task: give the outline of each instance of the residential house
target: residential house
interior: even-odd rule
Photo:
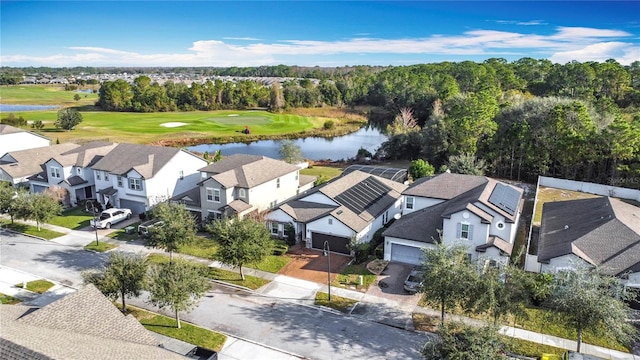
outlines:
[[[20,186],[29,187],[29,178],[43,171],[43,164],[48,160],[80,146],[81,145],[70,143],[60,144],[30,149],[9,152],[0,157],[0,181],[7,181],[16,186]]]
[[[629,286],[640,287],[640,207],[615,198],[604,197],[577,200],[548,202],[543,205],[541,224],[538,242],[538,260],[541,264],[541,272],[552,272],[583,267],[591,268],[596,267],[605,274],[623,278]]]
[[[0,156],[2,156],[9,152],[13,152],[18,151],[36,148],[46,147],[50,145],[50,140],[47,138],[32,132],[26,131],[25,130],[8,125],[0,124]]]
[[[78,204],[80,200],[88,199],[92,199],[96,197],[94,177],[92,166],[117,146],[117,144],[104,141],[94,141],[52,157],[48,161],[44,162],[44,170],[37,174],[29,177],[32,192],[40,192],[50,188],[57,188],[62,189],[66,197],[63,202],[67,205],[74,206]]]
[[[279,203],[311,188],[316,177],[300,175],[298,166],[263,156],[239,154],[224,157],[224,158],[200,169],[201,179],[198,186],[176,196],[171,200],[184,203],[188,209],[195,213],[199,211],[200,219],[220,219],[232,216],[237,216],[241,217],[249,213],[266,211]]]
[[[285,225],[293,224],[297,238],[303,240],[308,248],[322,249],[327,241],[331,251],[350,255],[350,242],[366,243],[372,239],[374,233],[402,211],[402,193],[408,186],[401,183],[359,171],[353,171],[315,188],[281,205],[265,217],[269,220],[272,234],[276,235],[283,234]]]
[[[523,190],[487,177],[447,173],[420,179],[403,192],[404,200],[403,216],[383,232],[384,239],[384,260],[420,265],[423,261],[423,249],[433,247],[441,238],[445,245],[462,244],[467,246],[470,259],[486,258],[491,264],[507,263],[512,252],[523,202]]]
[[[146,145],[120,143],[92,166],[97,197],[103,205],[131,209],[134,214],[143,213],[159,202],[166,200],[195,186],[200,178],[198,170],[207,164],[205,160],[189,152],[176,148]]]
[[[41,308],[21,305],[0,305],[0,353],[3,359],[91,359],[99,360],[126,359],[186,359],[180,354],[172,352],[162,347],[160,342],[131,315],[124,315],[105,297],[93,285],[89,284],[75,292],[67,295]]]

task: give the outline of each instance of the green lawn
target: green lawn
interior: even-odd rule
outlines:
[[[31,281],[26,283],[26,288],[27,290],[41,294],[45,292],[55,285],[54,284],[46,280],[40,279],[41,280],[37,280]],[[23,284],[20,284],[22,283],[14,285],[17,287],[22,288]]]
[[[5,294],[1,293],[0,294],[0,304],[11,305],[17,304],[21,302],[21,300]]]
[[[167,336],[204,348],[213,350],[219,353],[226,340],[226,336],[222,334],[200,327],[181,320],[181,329],[176,328],[177,324],[175,319],[169,317],[129,306],[127,306],[128,311],[148,330]]]
[[[84,120],[72,131],[62,131],[53,126],[57,115],[56,111],[17,112],[15,116],[22,116],[28,121],[41,120],[46,126],[38,132],[45,136],[62,142],[85,141],[101,139],[109,139],[113,141],[133,143],[144,143],[179,144],[186,143],[241,142],[304,132],[314,136],[314,129],[320,129],[326,119],[318,117],[307,117],[289,114],[276,114],[265,111],[200,111],[186,112],[140,113],[89,111],[81,111]],[[251,134],[247,135],[240,132],[247,125],[251,127]],[[170,123],[182,123],[182,126],[163,126]]]
[[[308,168],[300,170],[300,174],[308,175],[313,176],[320,178],[321,176],[328,180],[332,179],[341,175],[343,169],[338,168],[334,167],[322,166],[317,166],[315,165]]]
[[[49,85],[45,86],[39,85],[19,85],[15,86],[4,86],[0,87],[0,95],[3,104],[40,105],[50,105],[73,106],[94,104],[98,99],[98,94],[72,91],[65,91],[64,86],[54,85]],[[74,98],[75,93],[81,95],[81,100],[76,102]]]
[[[372,274],[366,267],[366,262],[361,264],[357,264],[349,265],[343,269],[341,273],[337,275],[335,279],[332,283],[333,286],[338,286],[338,287],[355,289],[361,291],[366,291],[371,284],[376,281],[376,275]],[[360,285],[360,278],[361,274],[363,278],[363,285]]]
[[[81,207],[76,207],[65,211],[60,215],[54,217],[48,221],[48,223],[70,229],[77,230],[89,226],[89,222],[94,217],[90,214],[86,213]]]
[[[124,228],[115,230],[106,236],[108,237],[116,240],[125,241],[130,241],[138,239],[139,236],[137,232],[137,228],[140,223],[141,222],[137,222],[130,225],[131,226],[135,228],[135,229],[133,233],[127,234],[125,229]]]
[[[66,235],[62,233],[42,228],[39,231],[36,226],[32,226],[27,224],[16,222],[12,223],[7,220],[0,221],[2,226],[8,229],[21,233],[25,234],[39,237],[44,239],[49,240]]]
[[[177,252],[184,254],[206,259],[212,259],[216,253],[219,246],[218,242],[208,237],[202,236],[196,236],[190,244],[180,246]]]
[[[293,259],[285,254],[284,255],[278,256],[274,255],[270,255],[265,259],[261,262],[257,264],[251,264],[249,267],[268,272],[276,273],[285,266]]]
[[[554,188],[540,187],[537,196],[537,201],[535,206],[534,215],[533,221],[534,225],[540,225],[542,213],[543,203],[549,202],[573,200],[600,197],[600,196],[591,194],[573,191],[557,189]]]
[[[334,295],[331,296],[331,302],[328,298],[328,293],[320,292],[316,292],[315,305],[318,305],[332,308],[345,313],[349,311],[358,301],[354,300]]]
[[[269,281],[264,279],[248,275],[245,275],[245,279],[243,282],[238,271],[231,271],[210,267],[202,263],[197,263],[193,262],[197,265],[207,269],[207,274],[210,279],[246,287],[253,290],[257,289],[269,283]],[[148,257],[148,261],[152,264],[165,263],[169,261],[169,256],[164,254],[150,254]]]
[[[99,252],[103,252],[111,250],[117,247],[118,245],[110,243],[108,243],[104,241],[99,241],[97,245],[95,241],[90,242],[92,243],[87,244],[84,248],[84,249]]]

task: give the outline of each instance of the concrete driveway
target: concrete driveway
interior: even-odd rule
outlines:
[[[382,273],[378,276],[376,281],[371,285],[363,298],[363,301],[357,304],[351,314],[355,316],[359,316],[368,320],[403,329],[413,330],[413,326],[411,314],[417,305],[420,298],[420,294],[410,294],[403,289],[404,281],[413,267],[412,265],[400,263],[390,262]]]

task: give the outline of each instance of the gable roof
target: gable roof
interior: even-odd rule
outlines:
[[[174,156],[178,154],[181,150],[177,148],[147,145],[122,143],[118,145],[91,167],[95,170],[100,170],[119,175],[124,175],[131,170],[137,171],[143,178],[148,179],[153,178],[161,168],[165,166]]]
[[[628,271],[635,272],[640,271],[640,208],[614,198],[600,197],[596,198],[545,203],[543,207],[538,249],[538,261],[545,262],[556,257],[573,254],[598,267],[605,273],[611,275],[620,275]]]
[[[43,359],[120,359],[143,358],[184,359],[184,357],[161,348],[153,336],[131,315],[125,316],[91,284],[40,309],[19,305],[0,305],[0,324],[1,331],[0,351],[7,359],[22,359],[26,358]]]
[[[64,166],[90,167],[101,159],[119,144],[106,141],[93,141],[63,153],[52,158]]]
[[[25,130],[19,128],[4,124],[0,124],[0,135],[9,134],[15,133],[26,132]]]
[[[226,188],[236,187],[251,188],[275,179],[279,177],[300,170],[297,166],[278,160],[263,156],[241,154],[237,154],[226,157],[219,161],[200,169],[200,171],[214,174],[209,178],[212,178]]]
[[[449,200],[488,182],[488,178],[481,176],[467,175],[446,172],[432,177],[422,178],[412,184],[402,195],[418,196],[445,200]]]
[[[71,143],[64,143],[50,146],[10,152],[3,156],[4,161],[0,161],[0,168],[13,178],[16,178],[36,174],[42,171],[42,166],[47,160],[66,152],[79,147],[79,145]]]
[[[328,211],[336,219],[356,232],[360,232],[381,214],[394,204],[401,196],[402,191],[406,189],[406,185],[390,180],[358,171],[354,171],[341,176],[304,194],[298,199],[302,199],[313,193],[320,193],[333,200],[339,206],[328,206],[324,204],[317,204],[315,209],[310,206],[303,209],[302,205],[309,205],[309,201],[294,203],[297,207],[283,208],[284,212],[296,214],[300,211],[308,216],[313,213],[319,217],[326,215]]]

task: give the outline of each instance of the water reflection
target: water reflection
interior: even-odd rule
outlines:
[[[340,160],[355,157],[360,148],[364,148],[373,153],[380,147],[381,143],[387,140],[387,136],[383,134],[379,130],[372,127],[365,127],[356,132],[347,135],[331,138],[311,137],[298,139],[294,141],[301,148],[304,158],[312,160]],[[193,146],[187,149],[202,153],[206,152],[213,153],[220,148],[222,155],[231,155],[240,153],[265,156],[278,159],[279,157],[280,141],[268,140],[264,140],[250,143],[208,144]]]

